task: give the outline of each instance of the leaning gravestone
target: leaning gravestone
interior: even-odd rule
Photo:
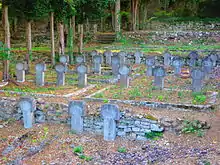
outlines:
[[[24,82],[25,80],[25,75],[24,64],[22,63],[17,63],[16,66],[16,74],[17,82]]]
[[[57,86],[64,86],[65,84],[65,75],[66,69],[65,65],[61,64],[57,64],[55,67],[55,69],[57,73],[57,83],[56,81]]]
[[[87,67],[84,65],[82,64],[77,67],[78,79],[78,86],[81,88],[85,87],[86,85],[87,87]]]
[[[130,70],[125,64],[124,66],[123,66],[119,68],[120,78],[120,84],[121,88],[128,88],[129,86],[129,75],[128,77]]]
[[[84,59],[84,57],[82,56],[77,56],[76,58],[76,62],[77,64],[81,64],[85,62]]]
[[[118,76],[119,72],[119,63],[120,61],[118,56],[113,56],[112,59],[112,72],[114,76]]]
[[[44,79],[45,73],[44,73],[46,70],[46,64],[44,63],[38,63],[38,65],[37,63],[35,67],[36,73],[36,86],[44,86],[45,80]]]
[[[201,92],[203,84],[204,74],[204,72],[199,68],[194,68],[194,70],[193,68],[191,72],[192,84],[192,91],[195,92]]]
[[[162,89],[164,88],[164,77],[166,76],[166,72],[164,68],[162,66],[158,66],[154,68],[154,73],[153,71],[154,75],[154,84],[157,88]]]
[[[71,130],[73,130],[77,132],[75,133],[79,133],[83,132],[83,117],[85,113],[85,102],[83,101],[70,101],[69,104],[68,109],[69,113],[71,116]]]
[[[210,77],[210,75],[212,71],[213,67],[213,63],[211,59],[212,58],[207,57],[203,59],[202,62],[202,68],[204,72],[205,76],[205,78],[207,81]]]
[[[172,56],[169,52],[165,52],[164,55],[164,66],[166,67],[170,66],[171,62]]]
[[[106,51],[102,54],[105,56],[106,62],[107,65],[111,65],[111,59],[113,55],[111,51],[109,50]]]
[[[134,55],[135,57],[135,64],[140,64],[141,62],[141,57],[143,57],[143,53],[139,51],[137,51],[137,53],[136,51]]]
[[[122,51],[118,53],[119,59],[119,66],[122,66],[126,64],[126,53],[123,51]]]
[[[154,56],[150,56],[146,58],[146,64],[147,68],[146,75],[149,76],[153,76],[153,68],[155,64],[155,57]]]
[[[22,97],[19,101],[19,106],[22,112],[23,116],[23,117],[24,128],[32,128],[32,125],[34,121],[33,116],[34,118],[33,113],[35,111],[36,107],[36,103],[34,99],[30,97]]]
[[[102,57],[99,55],[95,55],[93,58],[94,69],[94,73],[95,73],[100,75],[101,73],[101,69]]]
[[[102,104],[101,111],[101,115],[104,119],[104,140],[108,141],[112,141],[115,140],[116,136],[116,121],[120,119],[120,114],[119,107],[117,105],[113,104],[104,104],[103,106]]]
[[[177,57],[173,59],[172,64],[174,68],[174,75],[179,76],[181,73],[182,65],[183,67],[184,63],[182,59],[178,57]]]
[[[61,55],[59,59],[59,62],[65,66],[65,70],[67,73],[68,68],[69,56],[65,55]]]

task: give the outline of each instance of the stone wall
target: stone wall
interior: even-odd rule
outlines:
[[[137,116],[132,116],[128,114],[122,110],[120,119],[117,123],[117,136],[125,137],[130,139],[145,140],[145,133],[153,131],[158,131],[160,132],[164,130],[161,128],[159,122],[155,119],[150,119],[139,115]],[[60,103],[48,103],[40,99],[36,99],[37,107],[34,113],[35,118],[35,122],[40,123],[48,122],[49,123],[65,123],[70,124],[70,117],[68,114],[68,105]],[[22,120],[22,114],[20,109],[17,104],[19,99],[9,98],[0,98],[0,120],[6,120],[11,118],[15,118],[17,120]],[[90,132],[99,134],[103,134],[103,125],[104,123],[102,118],[100,117],[100,108],[98,108],[97,111],[99,114],[95,115],[86,115],[84,118],[84,130]]]

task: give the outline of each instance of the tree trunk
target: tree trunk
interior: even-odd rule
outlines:
[[[79,39],[79,53],[81,54],[83,51],[83,24],[81,24],[78,26],[80,30]]]
[[[69,19],[68,32],[68,42],[67,40],[68,46],[68,51],[70,64],[73,64],[73,38],[72,23],[72,19]]]
[[[63,23],[60,23],[58,24],[59,28],[59,55],[64,55],[65,53],[65,48],[64,33],[64,27]]]
[[[105,18],[101,17],[101,32],[104,32],[104,19]]]
[[[115,26],[116,40],[119,40],[120,38],[120,33],[121,29],[120,26],[121,22],[120,15],[120,0],[116,0],[115,5]]]
[[[143,23],[142,21],[143,25],[143,30],[146,30],[147,26],[146,22],[147,18],[148,11],[147,8],[148,10],[146,2],[143,7]]]
[[[27,21],[26,26],[26,40],[27,52],[26,56],[27,68],[26,73],[29,73],[30,63],[30,58],[32,54],[32,40],[31,36],[32,38],[31,33],[31,21]]]
[[[112,31],[115,31],[115,17],[114,8],[114,4],[113,4],[110,6],[112,18]]]
[[[136,31],[137,21],[137,16],[138,4],[138,0],[132,0],[132,16],[133,14],[132,19],[132,25],[133,29],[132,27],[133,31]]]
[[[86,22],[86,32],[89,32],[90,31],[90,27],[89,20],[87,17]]]
[[[5,43],[5,47],[8,49],[10,49],[10,30],[8,18],[8,6],[4,6],[3,11],[3,17],[4,31]],[[3,62],[3,79],[4,81],[8,81],[9,79],[9,59],[7,58],[5,58]],[[10,50],[6,50],[8,51],[4,53],[7,53],[7,57],[9,57],[10,53]]]
[[[73,16],[72,19],[72,25],[73,39],[73,47],[74,49],[74,45],[76,38],[76,27],[75,20],[75,16]]]
[[[13,22],[13,32],[16,33],[17,31],[17,17],[14,17]]]
[[[50,27],[51,41],[51,62],[54,67],[55,64],[55,46],[54,31],[54,12],[51,12],[50,19]]]

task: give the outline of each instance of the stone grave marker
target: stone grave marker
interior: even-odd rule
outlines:
[[[154,56],[150,56],[146,58],[146,64],[147,68],[146,75],[149,76],[153,76],[153,68],[155,64],[155,57]]]
[[[183,67],[184,63],[182,59],[178,57],[177,57],[173,59],[172,64],[174,68],[174,75],[179,76],[181,73],[182,65]]]
[[[24,65],[24,69],[26,74],[27,74],[29,70],[28,61],[26,60],[25,59],[23,63]]]
[[[17,63],[16,66],[16,74],[17,82],[24,82],[25,80],[25,75],[24,64],[22,63]]]
[[[55,69],[57,73],[57,83],[56,81],[57,86],[64,86],[65,84],[65,75],[66,69],[65,65],[61,64],[56,64],[55,67]]]
[[[199,55],[197,51],[191,51],[188,56],[189,56],[190,59],[198,59],[199,57]]]
[[[191,51],[188,56],[189,56],[189,60],[188,63],[191,68],[196,67],[197,66],[198,58],[199,60],[199,55],[197,51]]]
[[[68,107],[69,114],[71,115],[71,130],[77,131],[75,132],[77,133],[82,133],[83,131],[83,117],[85,114],[85,102],[83,101],[70,101]]]
[[[103,106],[102,104],[101,111],[101,115],[104,119],[104,140],[108,141],[112,141],[115,140],[116,136],[116,121],[120,119],[120,113],[118,105],[112,104],[104,104]]]
[[[214,68],[216,66],[218,58],[217,54],[215,52],[211,52],[213,53],[209,54],[210,59],[212,60],[213,66]]]
[[[171,65],[171,63],[172,55],[168,52],[166,51],[164,54],[164,66],[167,67]]]
[[[101,73],[101,69],[102,57],[99,55],[95,55],[93,58],[94,72],[95,73],[100,75]]]
[[[21,97],[21,100],[20,98],[18,105],[19,103],[19,108],[21,109],[23,117],[24,128],[32,128],[32,126],[34,122],[34,117],[33,112],[35,111],[36,107],[36,103],[34,99],[30,97]]]
[[[108,50],[103,53],[105,57],[106,61],[105,63],[108,65],[111,65],[111,59],[113,55],[113,53],[109,50]]]
[[[194,70],[193,68],[191,72],[192,84],[192,91],[195,92],[201,92],[203,84],[204,75],[204,71],[203,73],[202,69],[198,68],[194,68]]]
[[[122,51],[118,53],[119,59],[119,66],[122,66],[126,64],[126,53],[123,51]]]
[[[61,55],[59,59],[59,62],[65,66],[65,70],[67,73],[68,68],[69,58],[69,56],[65,55]]]
[[[87,67],[84,65],[82,64],[77,67],[78,79],[78,86],[82,88],[86,86],[87,86]]]
[[[157,88],[162,89],[164,88],[164,77],[166,76],[166,72],[164,68],[165,67],[160,66],[156,66],[158,67],[155,67],[153,72],[154,74],[154,84]]]
[[[85,62],[84,59],[84,57],[82,56],[77,56],[76,58],[76,62],[77,64],[81,64]]]
[[[130,70],[128,66],[125,65],[119,68],[120,78],[120,84],[121,88],[128,88],[129,86],[129,74]]]
[[[94,50],[92,50],[92,52],[90,54],[92,58],[92,62],[93,61],[93,57],[96,55],[98,55],[98,51]]]
[[[141,64],[141,57],[143,57],[143,53],[139,51],[137,51],[137,53],[136,51],[134,55],[135,57],[135,64]]]
[[[45,81],[44,76],[45,78],[46,64],[44,63],[38,63],[38,65],[37,63],[35,67],[36,73],[36,86],[44,86]]]
[[[120,60],[118,56],[113,56],[112,59],[111,63],[112,61],[112,72],[114,76],[118,76],[119,72],[119,64]]]
[[[212,71],[213,67],[213,63],[210,57],[205,57],[202,61],[202,68],[204,72],[205,76],[205,78],[206,80],[210,78],[210,75]]]

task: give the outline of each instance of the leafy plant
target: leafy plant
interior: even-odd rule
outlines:
[[[145,133],[145,137],[148,139],[154,140],[158,140],[159,138],[163,137],[163,132],[160,132],[153,131]]]
[[[185,134],[192,133],[196,133],[198,137],[203,137],[204,135],[204,129],[203,131],[204,127],[203,125],[199,120],[195,120],[191,121],[185,120],[183,123],[184,126],[181,131],[183,133],[187,133]]]
[[[126,153],[127,151],[125,147],[119,147],[117,151],[121,153]]]
[[[81,146],[76,146],[73,150],[74,153],[83,153],[83,147]]]
[[[137,97],[141,97],[142,95],[141,91],[140,91],[139,87],[136,87],[134,88],[128,92],[131,99],[133,99]]]
[[[193,104],[202,104],[206,102],[206,96],[204,94],[200,93],[196,93],[198,92],[192,94],[193,98],[193,102],[192,100]]]
[[[156,98],[160,101],[163,101],[164,100],[164,96],[160,95]]]
[[[93,96],[96,98],[104,98],[104,93],[102,92],[98,93]]]

